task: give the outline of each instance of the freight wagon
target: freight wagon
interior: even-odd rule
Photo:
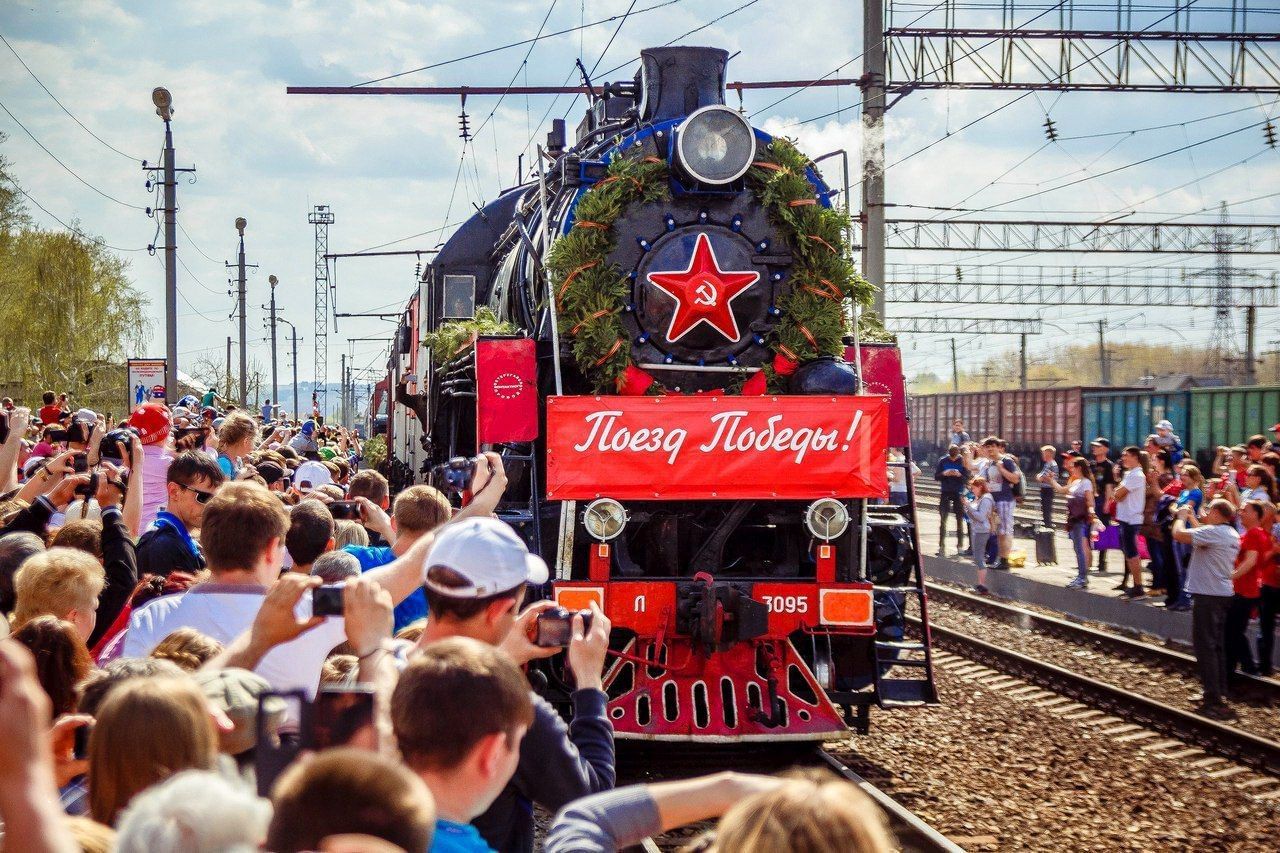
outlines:
[[[1005,438],[1029,470],[1034,470],[1039,447],[1048,444],[1064,450],[1074,438],[1087,442],[1098,435],[1109,439],[1114,450],[1129,444],[1141,445],[1159,420],[1168,420],[1206,473],[1217,446],[1238,444],[1280,422],[1280,385],[1227,388],[1203,388],[1172,392],[1158,392],[1136,389],[1072,388],[953,393],[913,396],[908,404],[912,420],[913,452],[917,459],[931,460],[945,452],[952,421],[959,417],[975,440],[992,433]]]
[[[916,459],[933,460],[946,452],[952,422],[957,418],[963,421],[966,432],[976,441],[991,434],[1003,437],[1010,443],[1011,451],[1020,458],[1029,471],[1039,456],[1039,448],[1047,444],[1060,448],[1068,448],[1071,440],[1082,436],[1082,395],[1096,389],[1073,387],[1048,389],[952,393],[914,396],[910,401],[913,453]]]

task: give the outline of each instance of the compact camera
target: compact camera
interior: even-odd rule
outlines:
[[[590,630],[592,621],[592,612],[588,610],[572,611],[562,607],[553,607],[539,614],[536,623],[534,644],[540,647],[567,647],[572,639],[572,620],[575,615],[582,615],[585,632]]]
[[[433,470],[433,481],[438,484],[444,491],[460,494],[470,490],[476,469],[475,459],[463,457],[456,457],[443,464],[435,466]]]

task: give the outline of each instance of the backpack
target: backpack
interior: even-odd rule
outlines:
[[[1012,493],[1019,502],[1025,497],[1026,488],[1025,483],[1025,477],[1015,458],[1011,456],[1003,457],[1013,462],[1014,466],[1014,471],[1017,475],[1017,479],[1010,484],[1012,487]]]

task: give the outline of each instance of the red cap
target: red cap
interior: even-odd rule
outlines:
[[[169,435],[171,421],[170,412],[164,404],[156,402],[147,402],[137,407],[130,416],[128,422],[131,427],[137,431],[143,444],[156,444],[164,441]]]

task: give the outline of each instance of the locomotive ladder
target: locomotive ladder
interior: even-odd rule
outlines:
[[[862,500],[861,524],[862,573],[867,581],[866,555],[868,536],[871,528],[879,526],[906,529],[911,542],[910,556],[911,566],[907,583],[900,586],[873,586],[873,592],[885,595],[906,610],[906,603],[913,598],[919,603],[921,634],[919,641],[875,639],[873,675],[878,705],[883,708],[937,703],[938,699],[935,685],[926,596],[915,511],[915,486],[911,474],[911,449],[909,445],[904,448],[904,461],[887,463],[889,467],[900,469],[907,484],[907,501],[906,505],[872,504],[866,499]],[[916,677],[885,677],[893,667],[903,667],[915,673]]]

